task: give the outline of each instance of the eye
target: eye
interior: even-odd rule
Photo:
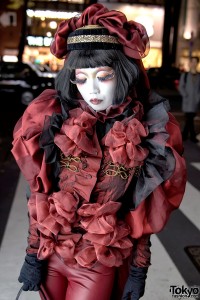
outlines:
[[[84,84],[86,82],[86,78],[82,79],[78,78],[73,79],[75,80],[70,79],[70,82],[73,84]]]
[[[97,76],[98,80],[102,82],[110,80],[114,78],[115,74],[114,70],[113,72],[109,73],[105,74],[107,75],[102,74],[101,76]]]

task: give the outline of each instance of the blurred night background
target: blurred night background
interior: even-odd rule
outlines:
[[[178,86],[181,73],[189,70],[188,61],[191,56],[196,56],[200,58],[200,0],[103,0],[99,1],[89,0],[0,0],[0,7],[0,242],[2,246],[0,254],[0,265],[1,269],[0,282],[0,300],[10,300],[14,299],[20,286],[17,281],[18,273],[22,264],[26,245],[26,203],[23,180],[11,154],[12,133],[15,124],[29,103],[46,88],[53,88],[55,75],[62,67],[63,61],[55,58],[49,51],[49,46],[59,23],[80,13],[88,6],[95,3],[101,3],[108,8],[121,11],[126,15],[128,20],[134,20],[144,25],[150,38],[150,52],[143,62],[153,90],[169,100],[171,112],[175,115],[182,129],[184,116],[181,110],[181,97],[178,91]],[[152,256],[152,264],[144,300],[166,300],[174,298],[169,286],[173,285],[182,287],[193,286],[200,292],[200,181],[200,111],[195,118],[195,126],[199,142],[195,144],[188,140],[184,141],[185,155],[188,171],[188,179],[186,191],[182,205],[172,216],[164,231],[153,237]],[[26,296],[22,299],[39,299],[37,294]],[[193,294],[193,299],[200,299],[198,295]]]

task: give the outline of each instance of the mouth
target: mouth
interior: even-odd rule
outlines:
[[[94,98],[95,99],[91,99],[90,101],[93,105],[97,105],[101,103],[103,100]]]

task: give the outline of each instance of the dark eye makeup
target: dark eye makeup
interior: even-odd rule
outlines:
[[[113,72],[106,74],[108,75],[102,76],[97,76],[97,79],[101,82],[105,82],[105,81],[113,79],[115,75],[115,74],[114,70]],[[83,78],[83,79],[75,77],[75,79],[70,79],[70,82],[74,84],[84,84],[87,80],[87,78]]]
[[[105,76],[101,76],[97,77],[99,81],[106,81],[114,78],[115,74],[114,70],[113,72]]]
[[[73,79],[70,79],[70,82],[74,84],[84,84],[85,83],[87,79],[86,78],[84,79],[74,78],[76,79],[71,80]]]

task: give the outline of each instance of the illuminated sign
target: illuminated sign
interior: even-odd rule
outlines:
[[[28,36],[27,38],[27,42],[28,46],[33,47],[49,47],[52,41],[52,37],[35,36]]]

